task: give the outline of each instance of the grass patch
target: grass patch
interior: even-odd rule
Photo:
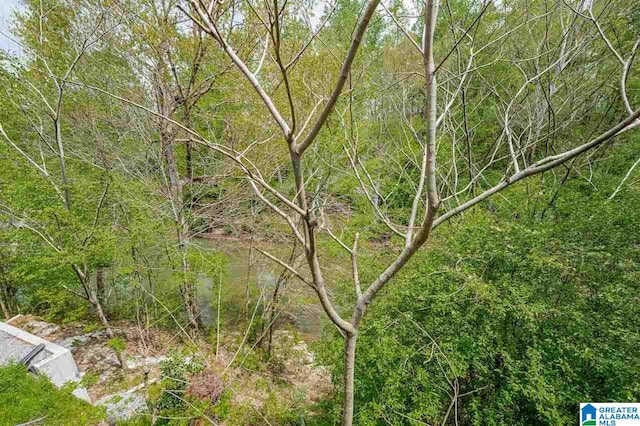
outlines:
[[[71,394],[73,389],[69,386],[59,390],[51,383],[47,377],[30,374],[23,365],[12,364],[7,366],[0,367],[0,425],[14,425],[28,422],[39,418],[46,417],[40,424],[53,425],[67,425],[71,423],[75,426],[88,425],[95,425],[106,416],[103,408],[95,407],[88,403],[77,398]]]

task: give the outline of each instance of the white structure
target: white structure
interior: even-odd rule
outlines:
[[[3,322],[0,322],[0,364],[5,364],[11,361],[18,362],[38,345],[44,344],[45,348],[30,364],[36,371],[49,377],[52,383],[59,387],[71,381],[79,381],[81,376],[70,350]],[[72,394],[91,403],[86,389],[79,387]]]

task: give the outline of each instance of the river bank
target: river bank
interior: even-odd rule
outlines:
[[[138,416],[145,418],[153,416],[153,404],[149,402],[150,395],[158,389],[168,371],[167,366],[179,361],[204,367],[200,372],[188,375],[188,382],[196,383],[202,380],[202,374],[216,375],[227,394],[227,404],[237,409],[241,407],[260,411],[276,394],[281,404],[287,404],[302,394],[306,403],[313,404],[321,400],[331,389],[330,377],[326,369],[315,364],[315,356],[296,331],[281,330],[274,333],[274,354],[270,361],[265,361],[255,354],[253,345],[245,340],[242,332],[225,330],[221,344],[217,346],[204,336],[191,337],[183,335],[178,331],[154,328],[146,329],[130,322],[120,322],[113,325],[116,335],[126,341],[125,354],[128,370],[122,371],[104,330],[93,329],[93,324],[78,323],[58,325],[27,315],[20,320],[16,325],[36,335],[70,349],[83,377],[81,383],[88,391],[91,399],[95,404],[105,407],[107,414],[118,421]]]

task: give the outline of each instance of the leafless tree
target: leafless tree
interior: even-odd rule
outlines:
[[[566,122],[553,129],[540,104],[550,101],[543,97],[556,96],[561,109],[570,110],[578,90],[585,90],[579,81],[563,82],[564,74],[574,60],[587,52],[595,52],[596,34],[576,32],[574,24],[562,30],[560,46],[551,45],[552,40],[539,40],[538,58],[548,54],[554,58],[546,63],[531,58],[501,57],[500,49],[508,42],[513,42],[513,35],[543,19],[566,17],[576,14],[592,22],[622,66],[621,95],[626,100],[624,86],[638,43],[634,45],[629,56],[624,58],[608,41],[592,11],[593,3],[586,7],[588,15],[560,2],[552,10],[536,15],[532,13],[512,27],[497,28],[493,38],[482,45],[475,44],[473,29],[487,8],[496,6],[490,1],[485,3],[470,28],[454,29],[457,42],[436,61],[434,37],[440,4],[438,0],[427,0],[422,12],[424,23],[421,45],[403,28],[422,61],[424,100],[422,110],[424,129],[411,129],[422,148],[419,164],[420,173],[407,227],[395,225],[380,207],[375,183],[359,159],[355,145],[344,148],[353,172],[377,214],[393,233],[404,239],[401,251],[372,282],[362,285],[358,271],[358,237],[349,245],[332,233],[309,187],[303,160],[336,108],[367,28],[380,2],[370,0],[362,11],[333,89],[317,112],[312,110],[303,125],[291,85],[291,70],[288,64],[299,58],[283,59],[281,41],[286,2],[265,1],[263,12],[257,12],[271,42],[271,55],[279,71],[286,98],[286,113],[280,107],[223,34],[220,3],[216,1],[190,0],[189,7],[180,7],[199,27],[217,42],[259,96],[268,112],[279,128],[289,153],[291,168],[295,178],[295,197],[292,201],[286,194],[274,189],[243,153],[203,139],[192,131],[193,140],[225,155],[240,167],[257,196],[289,225],[292,233],[304,249],[308,272],[270,254],[264,254],[314,289],[325,312],[344,336],[345,353],[343,426],[352,425],[354,410],[354,371],[358,330],[367,307],[398,272],[429,239],[433,230],[443,223],[520,181],[566,164],[636,126],[640,110],[634,111],[625,100],[627,116],[609,129],[586,141],[558,152],[539,153],[541,132],[560,132],[579,118],[569,112],[565,117]],[[459,162],[453,159],[448,166],[456,169],[440,172],[436,166],[439,130],[454,135],[451,149],[455,153],[464,152],[459,145],[469,138],[469,129],[452,112],[452,108],[469,109],[464,97],[471,78],[482,81],[489,96],[499,99],[503,110],[500,120],[502,129],[483,165],[467,153],[468,170],[458,170]],[[329,297],[318,251],[320,232],[325,232],[347,252],[351,261],[356,300],[348,317],[342,315]],[[495,61],[503,61],[523,75],[520,87],[500,88],[479,72],[492,61],[476,64],[477,57],[486,59],[487,53],[497,54]],[[492,184],[483,172],[502,163],[507,159],[502,178]],[[530,111],[522,113],[522,98],[529,96],[532,86],[538,87]],[[457,72],[442,66],[453,52],[461,65]],[[554,89],[537,86],[542,77],[554,79]],[[469,48],[464,61],[461,50],[463,44]],[[461,188],[462,174],[470,176]]]
[[[624,52],[612,43],[602,22],[608,16],[596,2],[576,1],[528,4],[523,12],[518,4],[484,2],[473,12],[474,20],[454,19],[449,9],[442,14],[440,0],[428,0],[416,8],[423,24],[419,38],[385,6],[384,12],[405,39],[407,68],[375,81],[404,89],[392,92],[383,86],[360,110],[382,125],[376,148],[390,159],[387,165],[413,185],[410,206],[401,218],[386,205],[388,195],[369,165],[359,137],[358,116],[353,113],[354,95],[368,67],[353,68],[369,24],[375,17],[381,0],[369,0],[361,11],[342,61],[329,49],[331,59],[339,62],[337,77],[329,90],[296,74],[296,64],[315,54],[312,47],[323,42],[324,19],[316,28],[310,25],[308,40],[289,42],[285,36],[288,23],[299,11],[288,1],[267,0],[259,7],[248,1],[243,19],[263,31],[255,37],[262,48],[243,52],[234,45],[233,29],[239,25],[232,2],[189,0],[167,4],[159,12],[166,14],[175,3],[197,28],[218,46],[259,99],[266,117],[255,125],[269,133],[265,138],[239,146],[223,138],[207,138],[193,123],[187,110],[197,101],[199,89],[185,88],[175,74],[170,45],[160,43],[152,72],[153,108],[100,88],[92,88],[152,114],[157,119],[180,247],[188,245],[183,181],[176,166],[174,146],[178,142],[208,149],[238,169],[258,199],[283,221],[305,257],[301,265],[294,255],[284,260],[262,249],[261,253],[314,291],[322,308],[344,338],[344,398],[342,425],[353,424],[356,345],[362,319],[370,304],[442,224],[525,179],[561,168],[580,174],[576,161],[638,126],[640,110],[633,110],[625,90],[640,41],[636,41]],[[343,173],[353,177],[380,223],[388,230],[396,255],[368,282],[362,282],[358,264],[364,245],[356,231],[351,237],[339,232],[341,215],[329,209],[331,195],[326,192],[313,161],[322,162],[321,135],[336,139],[343,147]],[[336,244],[344,250],[352,277],[354,303],[350,306],[337,306],[329,293],[320,249],[323,244]],[[597,123],[585,141],[572,132],[596,106],[608,101],[612,108],[618,100],[624,105],[623,117],[613,124]],[[282,165],[258,160],[252,155],[260,149],[276,158],[279,151],[285,151],[294,184],[286,189],[271,183],[281,174]],[[606,100],[608,72],[598,65],[612,59],[621,67],[616,101]],[[473,118],[480,104],[492,100],[496,116],[488,123]],[[44,176],[52,179],[46,168],[3,134],[13,148]],[[190,323],[195,327],[199,313],[192,301],[186,303]],[[511,71],[500,80],[488,74],[496,64]],[[61,171],[63,185],[57,191],[66,206],[72,203]],[[490,143],[476,134],[482,126],[493,135]],[[495,16],[486,29],[478,30],[488,13]],[[71,75],[53,76],[58,86],[68,81]],[[394,126],[407,137],[400,141],[390,129]],[[406,168],[417,170],[417,179],[412,179]],[[306,87],[305,96],[300,95],[295,85]],[[41,234],[42,238],[55,248],[55,242]],[[60,118],[52,108],[54,122]],[[175,112],[185,106],[182,116]],[[61,146],[58,157],[65,158]],[[182,263],[186,275],[190,267]],[[26,222],[37,233],[42,231]]]

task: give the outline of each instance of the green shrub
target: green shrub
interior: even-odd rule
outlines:
[[[437,239],[401,272],[370,307],[359,332],[356,366],[356,426],[443,424],[455,388],[462,398],[452,407],[446,424],[452,424],[456,408],[459,425],[574,425],[580,401],[632,401],[640,399],[640,365],[637,354],[640,338],[637,319],[640,315],[638,272],[640,268],[640,239],[638,232],[640,194],[630,192],[612,204],[579,183],[568,188],[545,217],[514,216],[508,203],[494,203],[495,213],[478,209],[465,215],[465,222],[438,229]],[[339,419],[343,360],[342,338],[331,328],[322,344],[317,345],[322,364],[332,366],[337,393],[326,412]],[[511,193],[509,201],[516,206],[521,193]]]
[[[168,413],[183,410],[186,405],[184,401],[186,397],[185,392],[189,384],[189,375],[201,371],[204,367],[193,360],[188,360],[183,354],[176,352],[172,352],[167,359],[163,360],[160,364],[161,381],[157,384],[150,386],[148,390],[148,401],[151,408],[160,412]]]
[[[12,364],[7,366],[0,367],[0,425],[12,426],[45,417],[42,423],[50,426],[75,424],[75,426],[94,425],[106,417],[103,407],[96,407],[71,395],[72,387],[56,388],[45,376],[35,376],[29,373],[24,366]]]
[[[111,347],[112,349],[118,353],[122,353],[125,349],[126,348],[126,344],[125,340],[119,337],[116,337],[111,339],[106,342],[107,346]]]

